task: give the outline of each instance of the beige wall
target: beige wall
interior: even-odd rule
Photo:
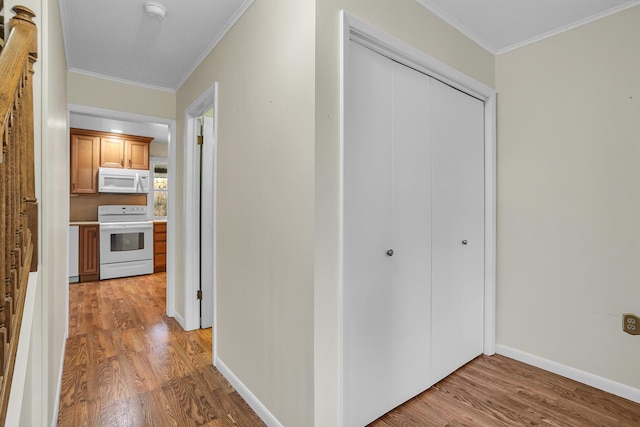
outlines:
[[[493,87],[494,83],[494,57],[425,9],[414,0],[317,0],[316,5],[316,150],[315,154],[316,180],[315,208],[316,212],[315,267],[315,426],[339,425],[339,361],[341,348],[339,340],[338,273],[338,230],[339,124],[339,11],[343,9],[474,78]]]
[[[56,417],[58,383],[66,335],[68,294],[67,255],[60,251],[61,243],[67,240],[68,207],[59,202],[68,195],[67,107],[66,92],[66,62],[64,50],[58,1],[52,0],[42,0],[47,6],[48,15],[47,24],[44,28],[46,45],[41,48],[47,52],[43,59],[43,101],[42,146],[42,192],[40,200],[42,207],[42,245],[43,301],[49,306],[44,325],[49,334],[48,353],[48,369],[47,412],[52,418],[46,419],[49,424]]]
[[[156,117],[170,119],[174,119],[176,112],[176,95],[172,92],[123,83],[111,80],[96,77],[76,72],[68,71],[67,76],[67,91],[68,103],[78,105]]]
[[[497,57],[498,121],[498,201],[497,338],[499,343],[640,389],[640,370],[637,365],[640,352],[640,339],[621,332],[622,312],[640,313],[640,145],[640,7],[636,7],[534,44]]]
[[[168,158],[169,155],[168,144],[164,143],[160,143],[155,141],[150,144],[150,155],[151,157],[155,157]]]
[[[313,316],[314,72],[314,2],[294,0],[261,1],[255,2],[180,89],[177,94],[178,165],[183,162],[183,111],[215,81],[219,82],[217,217],[218,354],[220,358],[282,424],[289,426],[311,426],[313,422]],[[185,170],[179,166],[177,173],[181,177]],[[178,195],[178,206],[182,206],[182,196]],[[181,224],[182,212],[178,212],[178,224]],[[178,277],[184,272],[181,264]]]

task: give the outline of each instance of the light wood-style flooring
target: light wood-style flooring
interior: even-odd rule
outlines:
[[[369,427],[385,427],[496,426],[539,426],[580,427],[596,426],[607,427],[640,426],[640,404],[613,395],[563,377],[500,355],[490,356],[480,356],[418,396],[373,422]]]
[[[212,365],[211,329],[185,332],[176,321],[165,314],[165,273],[153,275],[70,285],[70,303],[69,336],[66,346],[58,422],[58,426],[118,427],[131,426],[206,426],[210,427],[243,426],[251,427],[264,425],[247,404]]]
[[[66,346],[58,425],[78,427],[165,426],[251,427],[264,425],[247,404],[211,364],[211,329],[184,332],[176,321],[165,314],[165,274],[70,285],[69,339]],[[433,387],[372,423],[371,427],[545,426],[640,426],[640,405],[565,378],[502,356],[479,357]]]

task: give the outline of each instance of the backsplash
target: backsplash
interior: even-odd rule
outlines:
[[[97,221],[97,207],[101,205],[147,205],[147,194],[100,194],[74,195],[70,196],[70,221]]]

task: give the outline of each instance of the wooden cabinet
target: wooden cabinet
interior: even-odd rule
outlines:
[[[70,131],[71,135],[71,157],[70,161],[71,189],[71,194],[96,194],[98,190],[98,167],[137,169],[149,170],[149,145],[153,138],[149,137],[116,134],[72,128]]]
[[[100,145],[100,167],[121,168],[149,170],[149,141],[147,138],[143,139],[123,139],[112,137],[101,138]]]
[[[148,142],[132,140],[125,140],[125,157],[127,160],[126,166],[130,169],[136,169],[149,170],[149,144]]]
[[[99,280],[99,225],[81,225],[79,228],[79,270],[80,282],[92,281]]]
[[[72,194],[95,194],[98,190],[98,168],[100,141],[100,137],[91,135],[77,134],[71,133],[71,146],[70,189]]]
[[[166,222],[154,222],[154,272],[162,272],[166,271]]]
[[[100,167],[119,168],[125,168],[125,145],[123,139],[107,137],[102,137],[100,141]]]

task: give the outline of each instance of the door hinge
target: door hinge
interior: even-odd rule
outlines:
[[[197,293],[197,298],[198,300],[202,300],[202,290],[198,290]]]
[[[203,137],[204,136],[200,135],[198,136],[197,137],[197,144],[199,145],[203,145]]]

